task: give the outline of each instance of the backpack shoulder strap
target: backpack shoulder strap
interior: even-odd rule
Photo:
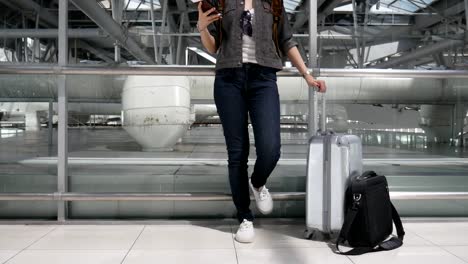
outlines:
[[[405,235],[404,229],[399,215],[392,202],[391,204],[392,210],[392,219],[395,224],[398,238],[393,236],[389,239],[380,243],[376,248],[368,247],[362,247],[354,248],[347,252],[342,252],[339,247],[339,244],[346,241],[349,231],[359,209],[359,207],[352,206],[354,208],[349,210],[341,231],[339,237],[336,242],[336,247],[339,253],[343,255],[360,255],[371,252],[386,251],[395,249],[401,247],[403,244],[404,235]]]
[[[222,25],[222,18],[214,22],[216,27],[217,35],[216,33],[215,44],[216,49],[217,51],[220,46],[223,38]],[[224,14],[225,0],[217,0],[216,2],[216,6],[219,13]]]
[[[271,3],[271,9],[273,16],[273,38],[276,48],[277,53],[281,58],[281,51],[279,45],[279,33],[278,31],[279,25],[282,21],[283,17],[282,16],[283,0],[272,0]]]
[[[347,210],[346,217],[344,221],[343,225],[337,240],[336,241],[336,247],[339,252],[342,253],[340,249],[339,248],[339,244],[345,242],[348,238],[349,233],[351,229],[351,227],[358,213],[360,205],[359,202],[355,201],[352,206],[352,207]]]

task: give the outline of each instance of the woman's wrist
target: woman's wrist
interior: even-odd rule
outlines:
[[[307,76],[311,76],[310,71],[308,69],[304,71],[303,70],[302,74],[301,74],[304,79],[306,79]]]
[[[198,31],[201,33],[202,32],[207,30],[206,26],[204,29],[200,29],[198,21],[196,25]]]

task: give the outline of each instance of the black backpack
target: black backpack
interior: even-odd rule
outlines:
[[[405,233],[400,217],[390,199],[387,180],[384,176],[378,175],[373,171],[367,171],[360,176],[352,180],[345,193],[346,214],[344,223],[339,236],[336,242],[336,246],[339,253],[346,255],[360,255],[366,253],[387,250],[391,250],[402,246]],[[341,252],[338,245],[347,241],[353,249],[347,252]],[[392,236],[393,228],[394,221],[397,231],[398,237]]]

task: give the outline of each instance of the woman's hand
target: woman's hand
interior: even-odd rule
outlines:
[[[318,90],[318,92],[325,93],[327,89],[325,81],[321,80],[316,80],[312,75],[308,75],[308,73],[305,78],[306,81],[309,87],[315,88],[315,86]]]
[[[297,68],[300,73],[306,72],[307,68],[296,46],[294,46],[287,51],[287,55],[290,59],[293,65]],[[305,77],[304,77],[308,85],[308,86],[313,88],[317,87],[318,91],[322,93],[325,93],[327,89],[325,82],[322,80],[317,80],[311,75],[306,73]]]
[[[198,30],[200,31],[204,31],[208,26],[210,24],[215,21],[220,19],[221,18],[221,14],[217,13],[213,15],[210,15],[212,12],[216,10],[214,7],[209,10],[205,12],[203,12],[201,6],[202,6],[202,2],[201,0],[198,4],[198,10],[199,14],[198,23]]]

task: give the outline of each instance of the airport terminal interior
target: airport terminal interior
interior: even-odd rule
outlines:
[[[229,186],[227,149],[223,129],[213,97],[217,54],[212,54],[203,45],[197,28],[198,8],[191,0],[0,0],[0,263],[368,263],[468,263],[468,149],[466,145],[468,126],[468,0],[281,0],[301,57],[317,78],[327,83],[328,91],[324,94],[314,92],[287,57],[283,59],[284,69],[276,74],[280,99],[281,157],[266,183],[275,200],[273,213],[264,217],[251,202],[255,218],[256,241],[250,244],[241,244],[234,240],[238,224]],[[341,256],[335,253],[332,240],[304,237],[307,204],[305,200],[309,140],[320,125],[337,133],[357,135],[362,141],[363,170],[373,170],[387,177],[393,203],[402,217],[407,233],[403,247],[395,250],[356,256]],[[254,129],[249,122],[250,145],[248,171],[252,173],[256,158]],[[247,0],[227,0],[226,14]],[[252,0],[255,7],[269,9],[271,0]]]

